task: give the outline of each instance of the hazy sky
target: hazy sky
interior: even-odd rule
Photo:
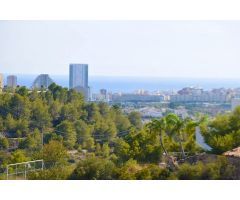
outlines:
[[[146,76],[169,77],[195,77],[240,78],[240,21],[0,21],[0,72],[4,73],[23,74],[36,74],[40,73],[59,74],[68,74],[68,67],[69,63],[89,63],[89,75],[122,76]]]

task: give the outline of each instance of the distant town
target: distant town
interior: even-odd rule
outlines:
[[[172,112],[182,117],[193,117],[197,114],[206,114],[210,116],[214,116],[218,114],[228,112],[235,109],[236,107],[240,105],[240,88],[232,89],[220,88],[209,90],[205,90],[199,87],[185,87],[178,91],[149,91],[144,89],[140,89],[132,92],[110,92],[107,88],[103,88],[97,93],[92,93],[88,81],[88,64],[69,64],[69,89],[73,89],[83,94],[86,101],[99,102],[105,102],[111,105],[119,105],[127,113],[134,111],[140,112],[144,120],[148,121],[150,118],[161,117],[171,112]],[[46,90],[55,81],[47,74],[41,74],[35,78],[30,89],[39,90]],[[0,74],[0,92],[14,90],[19,87],[16,75],[10,75],[6,77],[6,84],[4,84],[4,75]]]

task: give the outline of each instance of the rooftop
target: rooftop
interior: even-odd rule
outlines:
[[[226,152],[222,155],[228,156],[235,157],[240,157],[240,147],[238,147],[234,149]]]

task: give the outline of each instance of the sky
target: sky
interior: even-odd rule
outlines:
[[[56,75],[67,75],[69,70],[69,63],[85,63],[89,64],[89,76],[108,76],[175,77],[183,78],[187,77],[196,78],[240,78],[240,21],[0,21],[0,73],[15,74],[37,74],[46,73]]]

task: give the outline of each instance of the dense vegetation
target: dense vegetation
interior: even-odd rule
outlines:
[[[0,95],[0,173],[5,171],[8,164],[40,159],[44,159],[44,170],[28,174],[28,179],[130,179],[134,180],[151,179],[232,179],[236,169],[224,158],[220,157],[214,160],[209,161],[207,165],[199,161],[193,165],[187,162],[179,165],[175,160],[183,160],[204,151],[196,144],[195,131],[196,126],[201,126],[208,144],[212,147],[215,153],[220,153],[239,145],[236,141],[239,127],[236,123],[240,110],[228,116],[220,116],[208,124],[194,121],[188,118],[182,119],[172,113],[163,118],[153,120],[147,124],[142,124],[140,113],[132,112],[126,116],[118,106],[110,106],[105,103],[84,102],[84,98],[80,93],[52,84],[47,91],[30,91],[24,87],[17,88],[16,92],[5,92]],[[214,137],[223,138],[225,144],[217,146]],[[232,128],[225,131],[224,126]],[[229,139],[230,136],[235,138]]]
[[[202,133],[204,137],[207,144],[211,147],[212,147],[212,152],[218,154],[220,154],[232,149],[240,146],[240,107],[237,107],[234,112],[227,114],[219,115],[214,118],[215,119],[209,120],[208,120],[204,123],[202,123],[201,127]]]

